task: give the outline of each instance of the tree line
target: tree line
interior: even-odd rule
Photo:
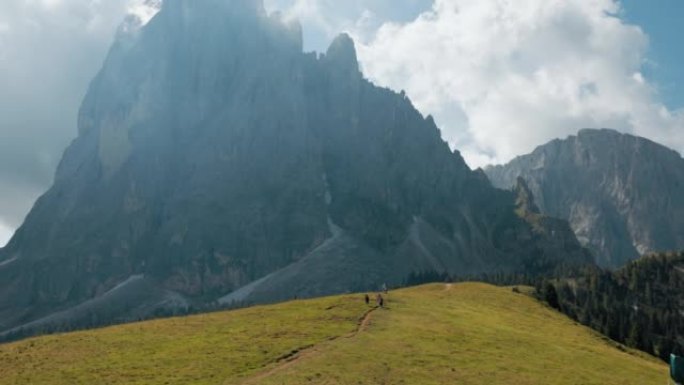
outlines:
[[[650,255],[629,264],[625,267],[613,272],[594,267],[586,267],[582,272],[563,278],[547,278],[536,284],[537,294],[550,305],[582,324],[598,331],[608,337],[627,346],[647,352],[664,360],[668,360],[670,353],[684,354],[684,287],[684,252],[675,252]]]

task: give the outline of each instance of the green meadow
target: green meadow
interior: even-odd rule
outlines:
[[[349,295],[186,317],[152,321],[68,334],[40,337],[0,346],[0,384],[154,384],[293,384],[408,384],[515,385],[519,384],[596,385],[661,385],[667,382],[667,366],[647,355],[627,349],[578,324],[527,295],[515,293],[510,289],[475,283],[449,285],[436,284],[390,292],[386,309],[366,306],[361,295]]]

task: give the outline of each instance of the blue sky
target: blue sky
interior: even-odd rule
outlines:
[[[421,113],[433,115],[449,145],[460,151],[472,168],[506,161],[554,138],[569,136],[586,127],[607,127],[649,138],[684,152],[684,43],[684,0],[397,0],[264,0],[265,5],[303,23],[306,49],[323,51],[334,36],[345,30],[355,38],[363,73],[377,84],[406,92]],[[77,111],[89,83],[99,69],[116,30],[126,15],[148,17],[161,0],[5,0],[0,2],[0,247],[20,224],[37,197],[49,188],[56,166],[66,145],[75,137]]]
[[[656,82],[666,104],[671,108],[684,107],[684,42],[684,0],[623,0],[626,20],[640,26],[650,37],[650,46],[648,52],[648,57],[653,63],[645,66],[645,72],[647,76]]]

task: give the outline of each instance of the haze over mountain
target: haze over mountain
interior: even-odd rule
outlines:
[[[131,24],[122,28],[99,75],[93,80],[79,113],[78,136],[64,154],[51,189],[42,196],[6,248],[0,250],[0,331],[23,326],[30,328],[104,318],[113,321],[145,316],[160,308],[175,308],[212,302],[266,302],[373,288],[382,283],[398,284],[414,271],[444,271],[457,275],[497,271],[537,273],[550,270],[559,264],[585,264],[592,260],[563,221],[548,220],[516,201],[516,193],[494,189],[482,171],[470,171],[458,152],[452,152],[432,120],[419,115],[406,96],[376,86],[361,77],[352,40],[344,34],[335,40],[325,55],[303,54],[301,26],[267,14],[259,0],[167,0],[158,14],[142,30]]]
[[[512,188],[521,176],[528,184],[538,206],[543,213],[568,220],[581,243],[591,249],[601,266],[618,267],[639,256],[652,252],[684,249],[684,160],[679,153],[649,140],[608,130],[581,130],[578,135],[562,140],[555,140],[538,148],[531,154],[519,157],[506,165],[487,168],[486,172],[494,184],[501,188]]]

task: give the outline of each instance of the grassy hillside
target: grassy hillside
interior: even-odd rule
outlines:
[[[364,304],[359,296],[344,296],[206,315],[149,322],[63,335],[43,337],[0,346],[0,384],[297,384],[593,384],[640,385],[665,383],[668,369],[656,360],[639,353],[624,350],[590,330],[543,306],[525,295],[482,284],[445,285],[441,284],[390,292],[388,309],[372,310]]]

